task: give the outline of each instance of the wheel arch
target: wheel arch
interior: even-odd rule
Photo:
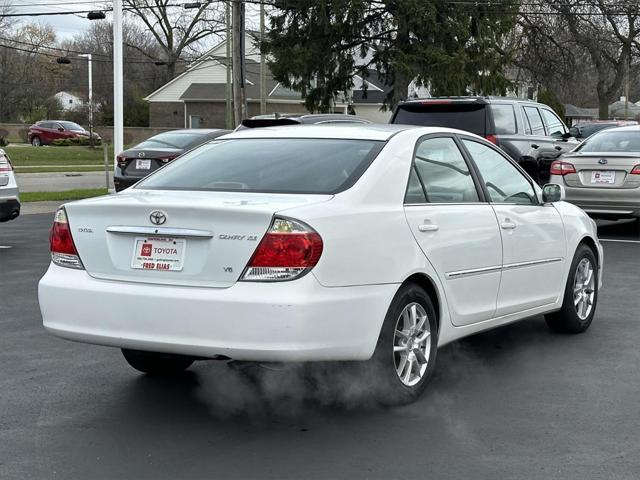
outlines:
[[[436,315],[436,320],[438,331],[439,333],[441,330],[441,326],[442,310],[443,304],[440,297],[440,294],[436,286],[436,284],[430,276],[424,273],[414,273],[405,279],[402,285],[406,285],[408,283],[414,283],[424,290],[432,301]]]
[[[597,246],[596,242],[592,237],[587,235],[580,239],[576,247],[576,250],[581,245],[585,245],[589,247],[593,252],[599,265],[601,265],[601,260],[599,250]]]

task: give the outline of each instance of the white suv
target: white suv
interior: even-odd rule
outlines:
[[[4,150],[0,149],[0,222],[12,220],[18,217],[20,213],[20,209],[19,192],[13,171],[13,167],[8,156]]]

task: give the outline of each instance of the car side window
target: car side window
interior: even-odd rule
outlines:
[[[404,203],[407,204],[419,204],[426,203],[426,197],[421,183],[416,171],[415,166],[412,166],[408,185]]]
[[[534,190],[529,180],[513,165],[503,156],[491,148],[478,142],[464,139],[463,143],[469,152],[478,169],[489,194],[491,201],[495,203],[512,203],[526,205],[537,205],[538,201]]]
[[[549,110],[542,108],[544,109],[540,109],[545,124],[547,128],[548,135],[551,136],[560,138],[567,131],[563,123],[554,113]]]
[[[532,135],[546,136],[546,135],[542,119],[539,112],[537,108],[533,107],[524,107],[525,116],[528,121],[531,131]]]
[[[426,194],[426,201],[432,203],[455,203],[478,202],[479,198],[473,178],[463,156],[453,138],[447,137],[440,138],[429,138],[420,142],[417,147],[414,160],[416,175],[423,186]]]

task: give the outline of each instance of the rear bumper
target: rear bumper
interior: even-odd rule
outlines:
[[[17,218],[19,215],[21,206],[19,200],[16,198],[0,198],[0,222],[5,222]]]
[[[550,182],[565,186],[566,200],[567,201],[578,206],[592,216],[605,218],[609,217],[613,218],[626,217],[640,217],[640,188],[626,189],[616,188],[602,189],[573,187],[567,186],[560,176],[553,175]]]
[[[52,265],[39,283],[39,300],[45,329],[54,334],[71,340],[117,347],[206,357],[225,356],[237,360],[260,361],[304,361],[367,360],[373,353],[387,309],[397,289],[398,285],[382,285],[330,288],[321,286],[311,274],[293,282],[273,283],[239,282],[229,288],[208,288],[178,287],[109,281],[92,278],[85,272]]]
[[[114,177],[114,185],[116,192],[118,192],[130,187],[145,177],[124,176],[118,171]]]

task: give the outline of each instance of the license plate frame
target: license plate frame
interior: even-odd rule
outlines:
[[[159,271],[169,271],[178,272],[183,270],[187,243],[186,239],[181,238],[154,236],[148,236],[146,237],[135,237],[133,244],[133,253],[131,263],[131,268],[136,270]]]
[[[615,184],[616,171],[611,170],[599,170],[591,172],[591,184],[599,185],[603,184],[608,185]]]
[[[136,169],[139,170],[150,170],[151,168],[151,159],[136,159]]]

